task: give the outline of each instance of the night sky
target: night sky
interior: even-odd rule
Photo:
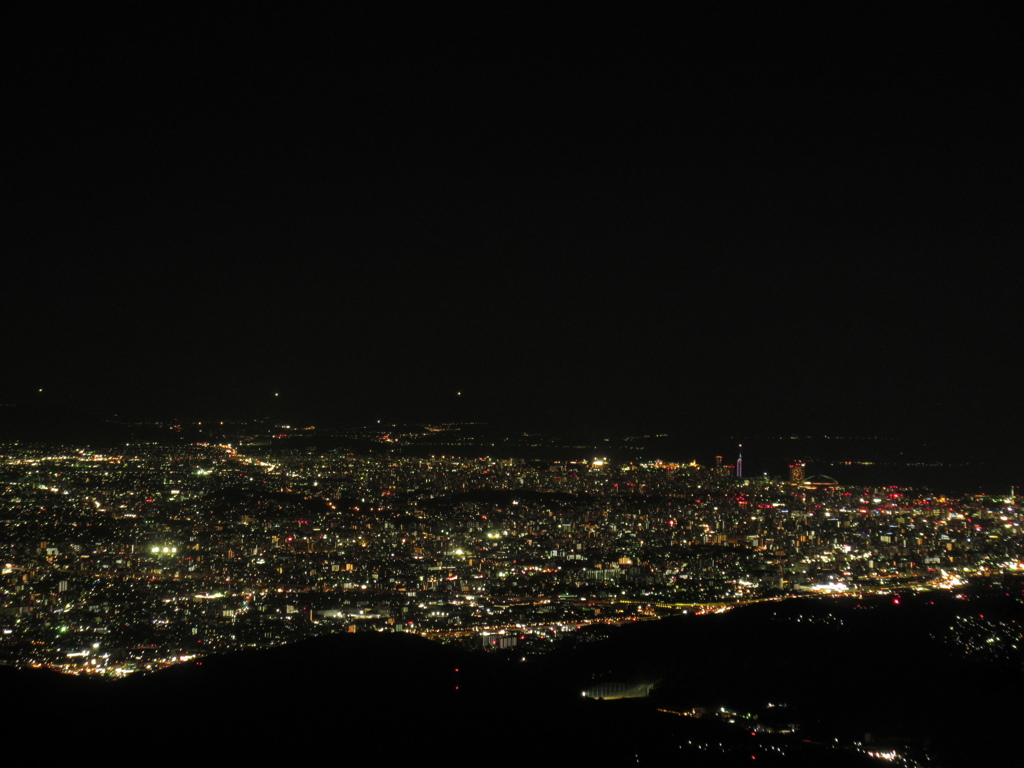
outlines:
[[[209,418],[263,414],[299,421],[458,419],[577,429],[902,433],[929,431],[1010,446],[1020,432],[1021,136],[1021,52],[1010,20],[987,8],[851,4],[758,13],[736,4],[717,14],[685,15],[628,6],[432,4],[413,17],[396,4],[356,18],[264,10],[259,16],[89,14],[77,18],[36,16],[8,30],[6,183],[9,193],[3,308],[3,402],[21,404],[37,396],[106,414]]]

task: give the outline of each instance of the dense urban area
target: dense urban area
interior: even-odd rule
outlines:
[[[742,478],[741,463],[610,462],[600,458],[573,461],[402,455],[400,446],[439,434],[458,442],[458,427],[439,425],[412,430],[365,430],[360,435],[385,447],[375,453],[289,447],[290,432],[223,443],[129,443],[116,452],[20,443],[3,445],[0,498],[3,514],[0,660],[6,664],[120,676],[165,666],[207,653],[279,644],[313,635],[343,632],[394,631],[491,648],[533,650],[565,632],[596,623],[623,623],[676,613],[721,610],[746,602],[810,593],[871,593],[924,588],[955,588],[977,574],[994,575],[1024,568],[1020,508],[1014,495],[947,497],[908,487],[847,487],[826,476],[808,476],[797,461],[786,478]]]
[[[740,620],[745,631],[722,630],[722,650],[758,622],[813,628],[850,625],[852,613],[820,607],[846,596],[858,607],[907,604],[963,603],[964,609],[937,608],[922,632],[964,662],[1019,672],[1024,654],[1024,634],[1017,610],[983,608],[973,587],[1018,604],[1024,568],[1021,510],[1013,488],[1004,495],[944,495],[916,486],[842,484],[794,459],[784,477],[742,477],[742,455],[697,462],[599,456],[595,445],[554,445],[543,436],[524,434],[509,443],[479,444],[466,424],[357,428],[312,440],[313,429],[161,424],[162,438],[121,442],[116,448],[23,441],[0,444],[0,565],[0,665],[114,679],[241,651],[348,633],[405,633],[518,661],[607,637],[613,627],[673,616],[763,610]],[[877,739],[867,733],[807,740],[809,716],[769,702],[752,709],[684,705],[668,683],[655,711],[663,718],[739,729],[714,738],[702,731],[678,748],[711,755],[740,753],[780,759],[814,748],[907,766],[929,765],[925,739]],[[606,674],[593,676],[581,692],[591,700],[650,696],[654,678]]]
[[[292,430],[227,442],[139,442],[114,450],[21,443],[0,446],[0,562],[0,663],[117,676],[235,649],[271,646],[325,633],[399,631],[480,648],[534,651],[569,632],[593,624],[622,623],[677,614],[722,611],[741,604],[809,593],[866,594],[955,587],[978,575],[994,577],[1024,568],[1020,508],[1014,494],[949,497],[907,487],[845,487],[794,462],[786,478],[743,478],[741,460],[697,462],[580,460],[414,455],[400,448],[433,439],[458,443],[458,426],[440,425],[401,430],[366,429],[354,434],[375,450],[305,448]],[[955,626],[955,636],[972,637],[976,627]],[[1007,644],[1020,640],[1015,626],[1002,633]]]

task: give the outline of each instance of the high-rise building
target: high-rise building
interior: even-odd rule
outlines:
[[[797,461],[791,464],[789,468],[790,469],[789,482],[798,485],[803,485],[805,478],[805,463]]]
[[[731,477],[732,469],[732,465],[723,465],[723,456],[716,456],[716,465],[714,469],[714,474],[718,477],[724,478]]]

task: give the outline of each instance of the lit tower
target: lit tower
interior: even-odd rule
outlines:
[[[805,477],[805,463],[798,461],[790,465],[790,483],[797,485],[803,484]]]
[[[742,444],[740,444],[738,458],[736,466],[736,478],[742,478]]]

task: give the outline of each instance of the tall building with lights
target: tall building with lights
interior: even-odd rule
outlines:
[[[805,463],[797,461],[790,465],[790,471],[789,480],[791,484],[802,485],[805,479]]]

